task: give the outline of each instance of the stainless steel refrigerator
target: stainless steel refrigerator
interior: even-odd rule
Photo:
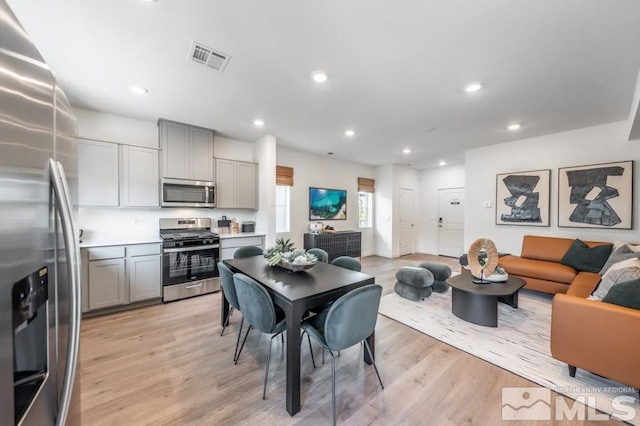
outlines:
[[[70,104],[46,64],[4,0],[0,0],[0,426],[11,425],[39,426],[80,424],[80,396],[78,366],[80,322],[79,248],[75,220],[77,216],[77,186],[76,127]]]

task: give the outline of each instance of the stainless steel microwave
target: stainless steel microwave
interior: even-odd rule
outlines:
[[[213,182],[184,180],[178,179],[162,179],[161,192],[161,207],[202,207],[211,208],[215,207],[215,187]]]

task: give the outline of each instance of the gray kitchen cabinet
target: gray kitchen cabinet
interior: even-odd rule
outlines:
[[[122,158],[121,165],[122,177],[120,181],[121,190],[120,193],[120,205],[128,207],[159,207],[158,150],[133,146],[122,145],[121,150]]]
[[[127,300],[125,292],[126,288],[125,283],[125,259],[119,259],[98,260],[89,262],[89,281],[88,285],[89,295],[89,309],[92,310],[125,304]]]
[[[83,312],[119,307],[124,308],[129,304],[149,300],[161,298],[161,248],[159,243],[149,243],[147,244],[138,244],[82,248],[81,252],[82,264]]]
[[[264,243],[265,239],[264,235],[257,235],[251,234],[247,236],[237,235],[239,236],[231,235],[220,235],[220,260],[233,259],[234,253],[239,247],[248,246],[256,246],[264,249]]]
[[[118,181],[119,177],[118,150],[118,145],[113,143],[79,139],[78,144],[79,172],[79,206],[119,206],[119,201]]]
[[[215,159],[216,185],[216,208],[236,208],[257,209],[258,205],[257,200],[257,164],[224,159]]]
[[[213,131],[160,119],[159,124],[159,134],[162,153],[162,177],[171,178],[192,180],[213,181]]]
[[[130,294],[129,301],[134,302],[161,297],[161,276],[160,255],[148,255],[146,256],[140,256],[129,258],[127,260],[128,279]]]

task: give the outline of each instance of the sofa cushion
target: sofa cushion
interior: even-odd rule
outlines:
[[[601,281],[596,289],[590,297],[590,299],[602,300],[614,285],[621,283],[640,278],[640,259],[629,259],[612,265],[602,278]]]
[[[524,277],[529,277],[568,284],[571,284],[577,274],[576,270],[568,266],[555,262],[529,259],[516,256],[505,256],[499,259],[499,265],[505,269],[507,273]]]
[[[640,252],[635,252],[628,244],[624,244],[613,251],[609,257],[607,261],[599,273],[600,275],[604,275],[609,268],[614,264],[628,259],[635,258],[640,258]]]
[[[634,279],[636,280],[627,281],[613,286],[602,300],[602,302],[618,305],[635,309],[640,309],[640,279]]]
[[[524,235],[521,253],[521,257],[532,259],[549,261],[554,262],[559,262],[574,242],[574,239],[528,235]],[[589,247],[593,247],[609,243],[588,241],[585,242]]]
[[[594,247],[590,247],[582,241],[577,238],[562,258],[560,263],[572,267],[578,271],[593,272],[598,273],[603,267],[610,255],[611,254],[612,244],[607,244]]]

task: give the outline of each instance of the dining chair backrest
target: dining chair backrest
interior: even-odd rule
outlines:
[[[265,333],[271,333],[276,325],[276,316],[274,304],[268,292],[263,286],[253,279],[248,276],[241,273],[235,273],[233,277],[240,308],[244,318],[255,328]]]
[[[238,300],[234,282],[233,279],[233,273],[223,262],[219,262],[218,267],[219,273],[224,295],[229,304],[235,309],[237,309],[241,311]]]
[[[319,262],[328,263],[329,261],[329,257],[328,253],[324,250],[319,248],[314,248],[307,250],[307,253],[313,254],[317,258]]]
[[[324,335],[327,346],[332,350],[343,350],[364,340],[373,333],[376,323],[382,288],[379,284],[370,284],[353,290],[341,297],[333,303],[327,314],[324,326]]]
[[[359,272],[361,271],[361,263],[356,259],[352,257],[348,256],[339,256],[332,261],[331,264],[347,269]]]
[[[242,246],[244,247],[239,247],[234,253],[234,258],[242,258],[260,255],[264,254],[263,253],[263,249],[259,247],[255,246]]]

